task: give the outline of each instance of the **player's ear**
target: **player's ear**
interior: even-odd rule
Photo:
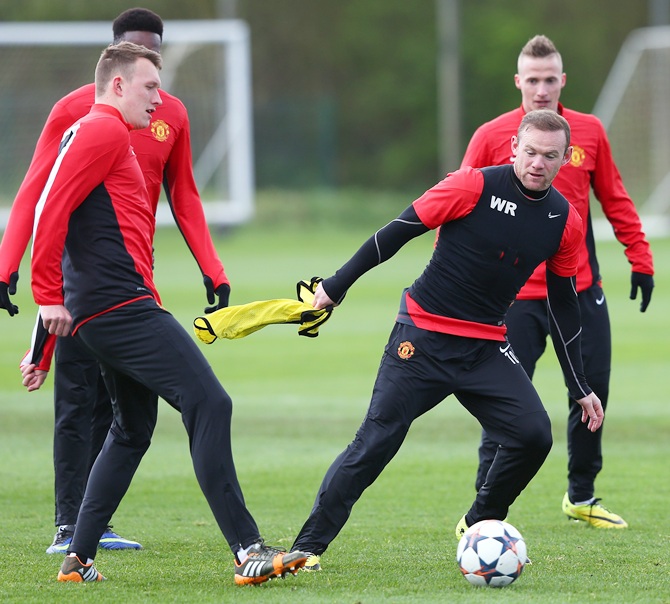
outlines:
[[[511,145],[512,155],[515,156],[517,155],[519,145],[519,141],[517,135],[513,135],[510,140]]]
[[[112,91],[119,96],[123,96],[123,88],[125,83],[121,75],[117,75],[112,80]]]
[[[572,146],[568,146],[562,160],[562,164],[560,165],[566,165],[571,160],[573,152],[573,148]]]

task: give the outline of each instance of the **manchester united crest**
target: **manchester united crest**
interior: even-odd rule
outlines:
[[[414,355],[415,349],[412,343],[408,341],[404,341],[399,345],[398,350],[398,355],[401,359],[406,360],[410,358]]]
[[[151,123],[151,131],[154,138],[160,142],[164,142],[169,138],[170,134],[170,127],[165,121],[161,120],[157,120]]]
[[[576,145],[573,145],[573,151],[571,157],[570,164],[574,167],[580,167],[584,164],[586,154],[584,149]]]

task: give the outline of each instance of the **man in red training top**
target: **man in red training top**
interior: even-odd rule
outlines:
[[[573,149],[571,160],[557,173],[554,185],[577,210],[584,223],[576,285],[583,325],[582,349],[586,379],[607,409],[611,363],[611,332],[606,300],[602,289],[589,204],[591,187],[613,229],[615,236],[625,247],[625,254],[631,266],[631,300],[641,291],[641,312],[645,311],[650,301],[654,284],[652,255],[635,207],[624,186],[612,156],[609,142],[602,123],[594,116],[567,109],[558,100],[566,81],[561,56],[550,39],[540,35],[531,39],[520,52],[515,82],[522,95],[522,106],[480,126],[471,138],[461,166],[480,167],[510,163],[509,142],[525,114],[534,109],[545,108],[558,112],[571,126]],[[587,522],[598,528],[624,528],[628,525],[623,518],[604,507],[595,496],[595,479],[602,467],[602,430],[591,432],[580,421],[581,407],[569,396],[568,439],[568,489],[562,501],[563,512],[570,518]],[[544,352],[549,328],[545,267],[540,265],[521,290],[506,319],[510,343],[528,375],[532,378],[536,363]],[[484,431],[480,448],[480,461],[476,481],[477,490],[484,484],[499,444]]]
[[[86,349],[78,345],[74,338],[62,337],[57,340],[54,388],[55,423],[54,436],[55,509],[56,536],[46,551],[51,554],[64,553],[69,546],[91,466],[101,448],[112,421],[111,403],[100,374],[98,363]],[[228,305],[230,286],[210,235],[193,175],[189,119],[182,101],[161,90],[162,104],[155,111],[149,128],[130,131],[131,141],[144,176],[154,214],[163,185],[175,220],[203,275],[208,300],[214,310]],[[19,310],[10,301],[8,293],[14,291],[20,262],[32,233],[35,209],[56,156],[63,132],[89,111],[94,101],[94,84],[90,83],[72,92],[55,104],[40,136],[31,165],[16,198],[0,248],[0,305],[12,315]],[[114,42],[131,41],[160,53],[164,24],[157,14],[142,8],[132,8],[120,14],[112,24]],[[109,526],[100,539],[100,547],[108,549],[141,549],[140,543],[120,537]],[[51,355],[49,350],[42,352],[34,342],[27,363],[33,362],[39,370],[48,370]],[[39,387],[46,376],[42,374],[29,389]]]
[[[235,582],[239,585],[260,583],[289,572],[296,573],[306,560],[305,554],[266,546],[246,505],[236,473],[231,444],[232,402],[192,337],[169,312],[163,309],[153,279],[154,212],[129,134],[130,129],[147,127],[160,102],[160,54],[135,44],[123,41],[104,50],[95,71],[95,102],[90,112],[64,132],[57,155],[36,209],[31,266],[33,295],[48,334],[59,336],[70,334],[98,360],[107,389],[112,394],[114,419],[104,444],[92,468],[68,552],[57,577],[60,582],[83,582],[104,580],[93,564],[100,538],[121,501],[151,441],[156,422],[159,396],[180,412],[188,435],[191,457],[198,482],[219,527],[235,557]]]

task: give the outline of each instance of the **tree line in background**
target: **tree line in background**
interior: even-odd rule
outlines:
[[[158,12],[165,19],[207,19],[233,15],[248,22],[252,38],[252,54],[257,187],[354,187],[422,191],[440,178],[438,128],[438,36],[436,0],[189,0],[150,0],[142,1],[108,0],[103,4],[80,0],[57,3],[50,0],[27,0],[0,3],[0,21],[64,20],[111,20],[124,9],[140,5]],[[532,36],[541,32],[554,40],[562,54],[568,79],[561,99],[573,109],[590,112],[620,48],[630,30],[648,25],[647,3],[613,3],[609,0],[576,0],[527,2],[490,0],[460,0],[459,42],[462,131],[461,150],[477,125],[521,103],[513,81],[519,49]]]

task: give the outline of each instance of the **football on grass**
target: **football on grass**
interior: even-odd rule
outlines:
[[[460,540],[458,545],[456,558],[461,572],[470,583],[476,586],[502,587],[510,584],[516,580],[521,574],[527,559],[527,551],[525,542],[519,531],[509,523],[498,520],[483,520],[468,528]]]

